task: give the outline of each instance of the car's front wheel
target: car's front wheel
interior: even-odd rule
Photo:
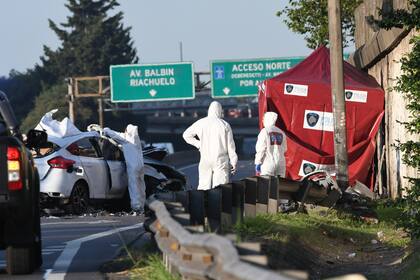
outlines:
[[[81,214],[87,212],[89,209],[89,190],[87,186],[84,182],[79,181],[74,185],[70,198],[69,204],[71,212],[75,214]]]

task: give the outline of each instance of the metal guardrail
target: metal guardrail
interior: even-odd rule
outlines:
[[[231,241],[215,234],[193,234],[189,232],[171,217],[171,215],[166,208],[164,203],[158,200],[147,201],[149,207],[155,214],[156,220],[150,227],[155,234],[155,238],[160,249],[162,251],[165,265],[171,273],[180,273],[184,278],[193,279],[230,279],[234,280],[238,279],[251,280],[259,279],[264,280],[282,280],[295,279],[290,277],[281,275],[265,269],[263,269],[241,261],[237,252]]]
[[[225,236],[214,234],[227,232],[236,224],[242,222],[244,217],[254,217],[258,214],[279,212],[279,199],[290,199],[332,206],[337,198],[337,189],[332,189],[327,193],[325,189],[311,183],[297,182],[278,177],[261,176],[246,178],[242,180],[222,185],[210,190],[204,191],[193,190],[160,194],[158,198],[152,197],[147,201],[148,207],[154,212],[156,220],[149,226],[162,253],[165,265],[169,272],[180,275],[185,279],[226,279],[230,280],[279,279],[308,279],[308,274],[304,271],[291,271],[285,270],[278,273],[265,268],[267,264],[267,257],[260,254],[259,250],[254,249],[260,243],[249,243],[247,248],[244,243],[235,244]],[[203,233],[205,228],[214,233]]]

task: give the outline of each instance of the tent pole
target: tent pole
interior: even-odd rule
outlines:
[[[346,116],[343,74],[343,53],[342,36],[341,17],[340,0],[328,0],[329,33],[330,51],[331,79],[331,87],[334,122],[334,143],[335,157],[336,177],[339,187],[344,191],[348,186],[348,162],[346,132]]]

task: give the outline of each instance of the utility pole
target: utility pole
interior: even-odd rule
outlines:
[[[97,101],[98,101],[98,109],[99,123],[100,127],[104,128],[104,117],[103,100],[101,96]]]
[[[180,62],[183,62],[183,50],[182,41],[179,42],[180,57]]]
[[[103,79],[101,78],[97,81],[99,81],[99,86],[98,91],[99,95],[98,102],[98,109],[99,123],[100,127],[104,128],[104,118],[103,101],[104,90],[103,87]]]
[[[75,123],[75,115],[74,104],[75,100],[74,91],[74,85],[73,78],[69,78],[67,79],[68,87],[68,94],[69,112],[69,117],[72,122]]]
[[[348,163],[346,125],[346,113],[344,91],[343,56],[342,35],[341,13],[340,0],[328,0],[329,35],[330,49],[331,81],[332,104],[334,121],[334,143],[335,157],[336,179],[341,190],[345,190],[348,186]]]

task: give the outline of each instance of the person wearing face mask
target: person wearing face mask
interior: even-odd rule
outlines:
[[[267,112],[264,114],[263,123],[264,127],[259,133],[256,145],[255,166],[256,175],[280,176],[284,178],[286,174],[286,166],[285,153],[287,150],[287,146],[286,135],[282,130],[275,126],[278,115],[273,112]]]
[[[196,147],[200,152],[199,175],[199,181],[198,190],[207,190],[219,185],[224,184],[229,182],[230,173],[235,174],[238,158],[235,149],[232,130],[229,124],[222,119],[222,107],[219,102],[213,101],[210,105],[208,111],[208,116],[197,121],[187,128],[183,134],[183,138],[187,143]]]

